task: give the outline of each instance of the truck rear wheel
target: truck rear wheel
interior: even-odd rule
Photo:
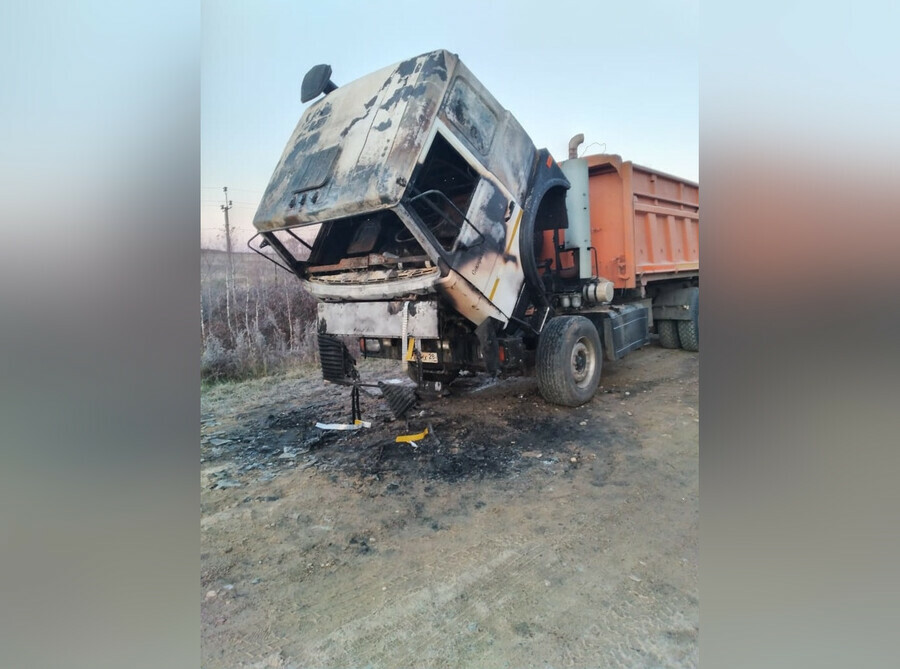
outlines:
[[[671,349],[676,349],[680,347],[679,330],[676,326],[676,321],[670,320],[659,320],[657,323],[657,329],[659,336],[660,345],[664,348]]]
[[[540,334],[536,358],[536,374],[539,391],[546,401],[566,406],[578,406],[592,399],[599,384],[602,362],[602,350],[598,331],[591,321],[581,316],[562,316],[550,320]]]
[[[679,338],[681,343],[681,347],[685,350],[695,352],[699,351],[699,332],[697,324],[694,320],[684,320],[682,321],[677,321]]]
[[[690,319],[678,321],[678,332],[681,346],[684,350],[695,352],[699,351],[699,288],[695,287],[691,289],[690,298],[691,302]]]

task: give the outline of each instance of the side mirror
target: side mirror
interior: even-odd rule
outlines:
[[[301,89],[301,102],[305,103],[317,97],[322,93],[328,94],[338,87],[331,80],[332,69],[330,65],[324,64],[320,64],[311,68],[303,78]]]

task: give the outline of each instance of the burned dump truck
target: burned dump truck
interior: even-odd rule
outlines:
[[[296,275],[318,302],[318,344],[324,378],[337,383],[358,384],[354,359],[344,342],[347,336],[358,339],[361,355],[399,360],[420,389],[440,390],[462,372],[536,374],[540,393],[549,402],[575,407],[591,399],[598,387],[603,358],[613,361],[646,344],[654,327],[663,346],[699,350],[699,185],[606,154],[576,158],[580,135],[570,142],[569,160],[558,163],[546,149],[537,149],[516,118],[499,104],[455,54],[440,49],[393,65],[337,87],[326,64],[312,68],[302,82],[301,101],[312,101],[300,119],[275,170],[253,221],[258,232],[249,245]]]

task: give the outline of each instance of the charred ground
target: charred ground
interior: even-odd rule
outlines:
[[[345,423],[349,421],[349,388],[314,382],[317,398],[302,405],[273,412],[261,408],[236,415],[239,425],[227,430],[217,429],[217,422],[207,416],[201,450],[204,463],[229,462],[234,466],[217,471],[209,484],[211,488],[236,486],[253,477],[265,481],[294,468],[314,468],[318,471],[375,482],[388,478],[399,478],[404,484],[416,480],[449,482],[518,476],[527,468],[537,467],[564,474],[580,466],[584,455],[578,444],[588,421],[572,420],[573,412],[544,403],[530,380],[510,379],[493,381],[479,377],[460,378],[450,388],[450,395],[442,398],[422,398],[404,419],[395,419],[377,392],[362,395],[363,416],[373,426],[355,431],[322,430],[315,423]],[[590,427],[598,445],[592,452],[595,457],[625,447],[625,442],[614,427],[598,423]],[[412,444],[395,442],[398,435],[420,433],[427,428],[428,436]],[[608,389],[601,392],[614,395],[629,391]]]
[[[648,347],[604,368],[602,391],[584,407],[569,410],[542,402],[533,379],[459,379],[450,398],[420,402],[405,420],[394,421],[383,399],[362,395],[362,413],[373,427],[353,432],[324,432],[314,422],[347,422],[350,416],[349,389],[323,383],[317,370],[207,388],[201,396],[201,636],[204,667],[403,666],[519,666],[693,667],[698,660],[698,452],[697,355]],[[360,366],[364,377],[385,379],[400,373],[391,363],[368,361]],[[429,425],[431,434],[414,445],[394,442],[397,435],[420,432]]]

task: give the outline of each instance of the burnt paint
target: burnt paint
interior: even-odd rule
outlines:
[[[405,302],[400,300],[390,300],[387,307],[389,315],[395,315],[399,313],[403,310]],[[408,311],[410,316],[414,316],[417,314],[416,303],[415,301],[409,301]]]
[[[270,185],[269,190],[282,191],[286,190],[289,183],[293,181],[297,168],[300,164],[300,156],[310,151],[311,148],[316,146],[321,134],[317,131],[298,140],[292,149],[285,164],[294,166],[293,169],[283,171],[280,176],[277,186],[273,190]]]
[[[380,107],[380,109],[388,111],[400,101],[406,101],[415,96],[424,95],[427,89],[427,85],[423,82],[415,86],[407,85],[397,89]]]
[[[397,68],[397,72],[398,76],[403,77],[407,77],[414,73],[416,64],[418,60],[417,56],[416,58],[412,58],[402,62],[400,64]]]
[[[295,194],[319,188],[327,183],[335,161],[340,153],[340,147],[336,145],[304,156],[302,161],[294,171],[294,176],[292,180],[291,190]],[[315,192],[312,197],[312,202],[316,202],[317,198]]]
[[[354,118],[350,122],[340,133],[341,138],[344,138],[350,131],[356,123],[368,117],[371,110],[377,100],[377,95],[371,98],[364,106],[365,112],[360,116]]]
[[[472,275],[477,274],[479,267],[487,256],[504,254],[506,239],[506,227],[503,223],[503,217],[508,204],[506,196],[488,180],[492,187],[492,194],[484,204],[477,210],[468,212],[469,219],[483,236],[483,241],[473,245],[468,249],[457,254],[453,265],[458,267],[469,266],[474,260],[474,266],[469,270]]]
[[[543,282],[537,268],[537,255],[535,251],[535,221],[538,210],[545,195],[554,187],[570,188],[570,183],[554,160],[547,164],[551,153],[546,149],[542,149],[537,152],[528,184],[528,196],[525,203],[523,218],[519,232],[519,255],[522,260],[526,284],[528,289],[521,292],[519,302],[514,309],[514,313],[523,313],[530,302],[543,307],[549,306]]]
[[[299,156],[309,151],[318,144],[320,137],[319,131],[302,137],[293,147],[287,159],[286,164],[295,166],[299,164]]]
[[[325,102],[311,115],[306,124],[305,128],[306,132],[312,132],[321,128],[328,120],[328,118],[332,110],[332,107],[330,103]]]
[[[483,210],[488,219],[493,222],[502,220],[507,221],[513,205],[499,189],[495,189],[493,194],[485,206]],[[501,242],[505,242],[505,235]],[[505,227],[502,231],[505,233]]]
[[[348,196],[352,192],[358,192],[361,208],[396,204],[402,195],[398,188],[398,169],[390,165],[407,164],[421,149],[423,138],[434,119],[442,99],[440,82],[448,80],[458,63],[454,55],[441,51],[409,59],[395,68],[368,93],[370,97],[358,114],[350,113],[342,128],[334,128],[334,139],[344,140],[359,133],[356,124],[363,120],[362,127],[372,120],[372,113],[382,101],[390,107],[384,111],[395,115],[389,128],[377,121],[372,125],[380,128],[372,134],[397,135],[379,151],[373,151],[377,142],[369,146],[367,161],[380,164],[381,169],[372,181],[360,170],[341,163],[338,180],[325,188],[316,202],[296,200],[294,209],[288,209],[287,204],[291,197],[286,191],[298,166],[297,154],[322,141],[320,136],[307,138],[302,144],[291,146],[279,164],[254,218],[254,225],[261,230],[311,223],[323,219],[331,209],[344,215],[353,213]],[[323,137],[332,128],[336,117],[344,114],[343,103],[320,100],[309,112],[307,119],[293,136],[321,132]],[[409,114],[401,120],[396,112],[405,103]],[[405,85],[418,75],[419,86]],[[386,95],[386,87],[391,87],[390,96]],[[425,83],[426,74],[432,78]],[[362,183],[370,184],[364,190]]]
[[[447,68],[443,52],[439,52],[427,58],[422,66],[422,78],[437,76],[440,80],[445,82],[447,79]]]

